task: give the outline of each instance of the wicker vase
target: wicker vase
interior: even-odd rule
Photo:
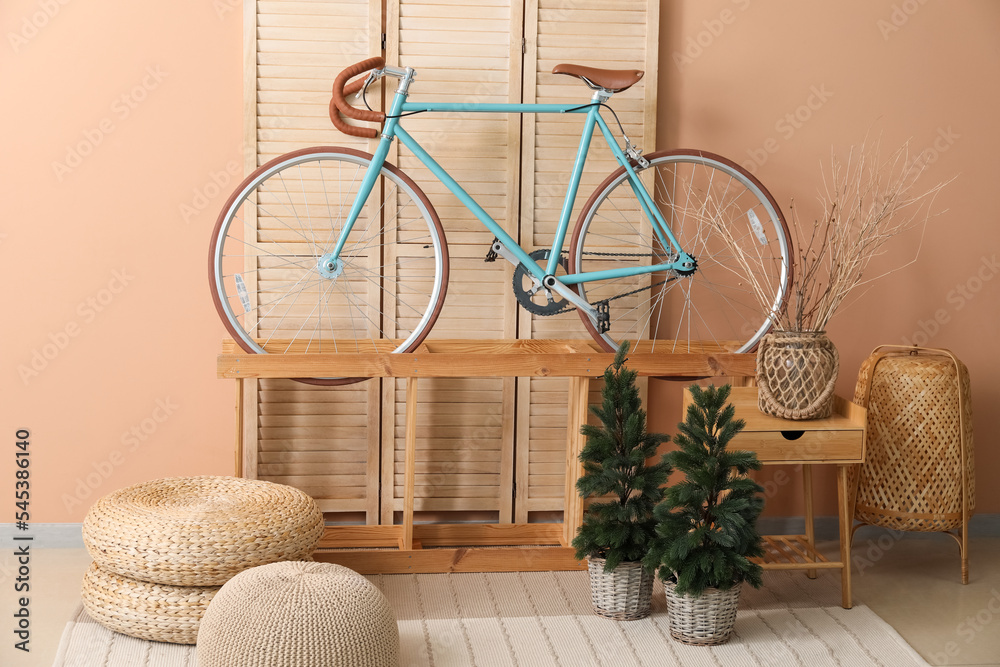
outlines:
[[[678,595],[675,582],[667,580],[664,584],[671,636],[675,640],[686,645],[703,646],[719,645],[728,641],[732,633],[736,618],[740,592],[742,584],[738,584],[727,590],[708,588],[700,596]]]
[[[824,332],[803,332],[777,331],[763,336],[757,354],[757,377],[760,411],[783,419],[802,420],[826,418],[832,414],[834,393],[839,367],[839,355],[836,348]]]
[[[604,572],[606,560],[599,558],[589,558],[588,563],[593,609],[597,615],[616,620],[635,620],[649,617],[653,582],[653,573],[646,570],[640,562],[622,562],[610,572]]]

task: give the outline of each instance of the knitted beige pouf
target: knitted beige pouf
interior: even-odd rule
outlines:
[[[82,591],[83,606],[92,618],[113,631],[146,640],[183,644],[195,644],[200,621],[213,597],[222,587],[185,587],[143,582],[104,571],[94,562],[84,576]]]
[[[368,580],[348,568],[328,563],[281,562],[244,571],[225,584],[213,600],[203,619],[198,636],[197,658],[201,667],[396,667],[399,657],[399,634],[394,614],[385,596]]]
[[[247,568],[279,561],[304,559],[313,552],[323,532],[323,517],[314,500],[298,489],[268,482],[230,477],[203,476],[160,479],[124,488],[99,499],[90,510],[83,524],[84,542],[91,556],[104,571],[147,582],[180,586],[219,586]]]

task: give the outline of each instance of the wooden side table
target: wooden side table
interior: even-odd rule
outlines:
[[[758,560],[764,569],[779,570],[804,570],[813,578],[817,569],[840,569],[842,578],[842,607],[852,608],[850,554],[850,534],[853,512],[854,489],[849,488],[848,467],[864,461],[866,410],[840,397],[835,398],[834,414],[826,419],[799,421],[784,420],[761,413],[758,408],[757,388],[734,386],[730,399],[735,408],[736,417],[745,420],[747,427],[732,441],[733,448],[753,450],[764,465],[787,464],[802,464],[805,505],[805,534],[764,536],[765,557]],[[837,466],[840,561],[831,561],[815,550],[811,465],[830,464]],[[689,391],[684,391],[684,415],[692,399]]]

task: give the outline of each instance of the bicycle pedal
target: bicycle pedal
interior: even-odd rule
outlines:
[[[498,237],[494,237],[494,238],[491,244],[490,249],[487,253],[484,262],[493,262],[497,260],[498,254],[496,250],[497,245],[499,241]]]
[[[598,332],[602,334],[607,333],[610,329],[610,320],[609,301],[605,300],[599,302],[594,306],[597,314],[597,324]]]

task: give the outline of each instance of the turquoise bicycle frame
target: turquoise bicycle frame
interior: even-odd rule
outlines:
[[[587,104],[546,104],[408,103],[404,85],[394,96],[380,140],[334,249],[328,256],[334,259],[339,257],[348,236],[369,197],[393,141],[396,137],[475,215],[539,282],[547,276],[555,276],[595,125],[599,128],[618,163],[625,168],[630,185],[663,248],[671,248],[676,257],[673,262],[643,266],[612,269],[559,276],[557,281],[565,285],[632,276],[661,271],[687,268],[692,259],[684,252],[604,120],[600,114],[600,105],[596,100]],[[541,267],[462,187],[441,165],[430,156],[416,140],[399,125],[400,115],[414,112],[479,113],[575,113],[586,114],[577,153],[562,207],[554,241],[545,268]]]

